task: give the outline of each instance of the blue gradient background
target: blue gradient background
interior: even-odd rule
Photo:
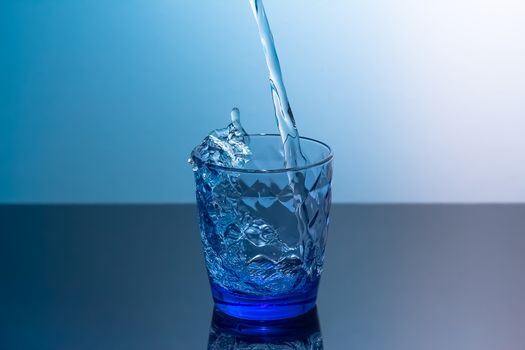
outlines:
[[[10,0],[0,2],[0,202],[14,203],[141,202],[193,202],[193,177],[186,161],[190,149],[212,129],[226,125],[231,107],[239,106],[249,132],[276,132],[262,49],[247,0],[219,1]],[[266,0],[267,8],[276,38],[288,91],[302,135],[321,139],[332,145],[336,155],[334,189],[334,200],[344,202],[525,202],[525,4],[522,0],[342,1]]]

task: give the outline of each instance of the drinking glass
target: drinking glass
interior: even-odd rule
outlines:
[[[234,317],[255,320],[271,320],[295,317],[314,308],[323,265],[331,203],[332,155],[331,149],[324,143],[308,138],[301,138],[302,151],[308,160],[305,165],[294,167],[283,166],[282,142],[279,135],[261,134],[250,136],[250,148],[253,154],[252,159],[244,168],[229,168],[197,160],[195,174],[197,202],[204,255],[214,301],[218,310]]]

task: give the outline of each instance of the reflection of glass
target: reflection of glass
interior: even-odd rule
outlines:
[[[223,167],[198,161],[195,175],[202,241],[214,299],[218,309],[237,318],[263,320],[290,318],[306,312],[314,307],[323,263],[331,199],[332,157],[330,148],[323,143],[302,137],[302,149],[310,161],[306,166],[294,168],[283,168],[282,144],[278,135],[252,135],[250,143],[253,158],[244,169]]]
[[[307,313],[292,319],[272,321],[252,321],[236,319],[226,315],[216,309],[213,314],[213,318],[209,337],[208,350],[323,350],[323,344],[316,307]]]

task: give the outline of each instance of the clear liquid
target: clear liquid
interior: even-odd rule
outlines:
[[[308,162],[301,150],[299,134],[296,125],[283,80],[281,68],[275,45],[273,36],[266,14],[262,0],[250,0],[253,12],[258,26],[260,37],[263,47],[269,72],[269,77],[276,119],[283,144],[285,163],[286,167],[294,167],[304,165]]]
[[[225,309],[220,309],[231,315],[247,317],[247,312],[267,319],[293,317],[314,306],[322,267],[329,212],[330,197],[331,162],[312,168],[293,171],[264,173],[236,171],[231,169],[276,169],[271,162],[276,159],[289,168],[306,165],[307,161],[301,149],[299,136],[283,82],[281,70],[272,35],[261,0],[250,0],[258,24],[269,71],[270,83],[281,142],[269,143],[270,138],[261,136],[250,138],[241,125],[239,109],[234,108],[231,114],[231,123],[225,128],[214,130],[193,150],[190,160],[195,174],[201,233],[206,263],[215,301]],[[268,154],[275,155],[274,159],[268,158]]]

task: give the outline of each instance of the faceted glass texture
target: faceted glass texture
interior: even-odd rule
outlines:
[[[292,317],[313,308],[323,265],[331,201],[332,158],[330,150],[326,145],[310,139],[302,139],[311,164],[297,169],[273,169],[276,159],[253,160],[258,169],[238,169],[226,168],[200,163],[195,173],[197,202],[199,211],[201,236],[206,264],[216,305],[223,311],[237,317],[252,319],[271,319]],[[258,155],[258,149],[278,147],[278,140],[272,135],[252,136],[252,142],[255,146],[254,158]]]

